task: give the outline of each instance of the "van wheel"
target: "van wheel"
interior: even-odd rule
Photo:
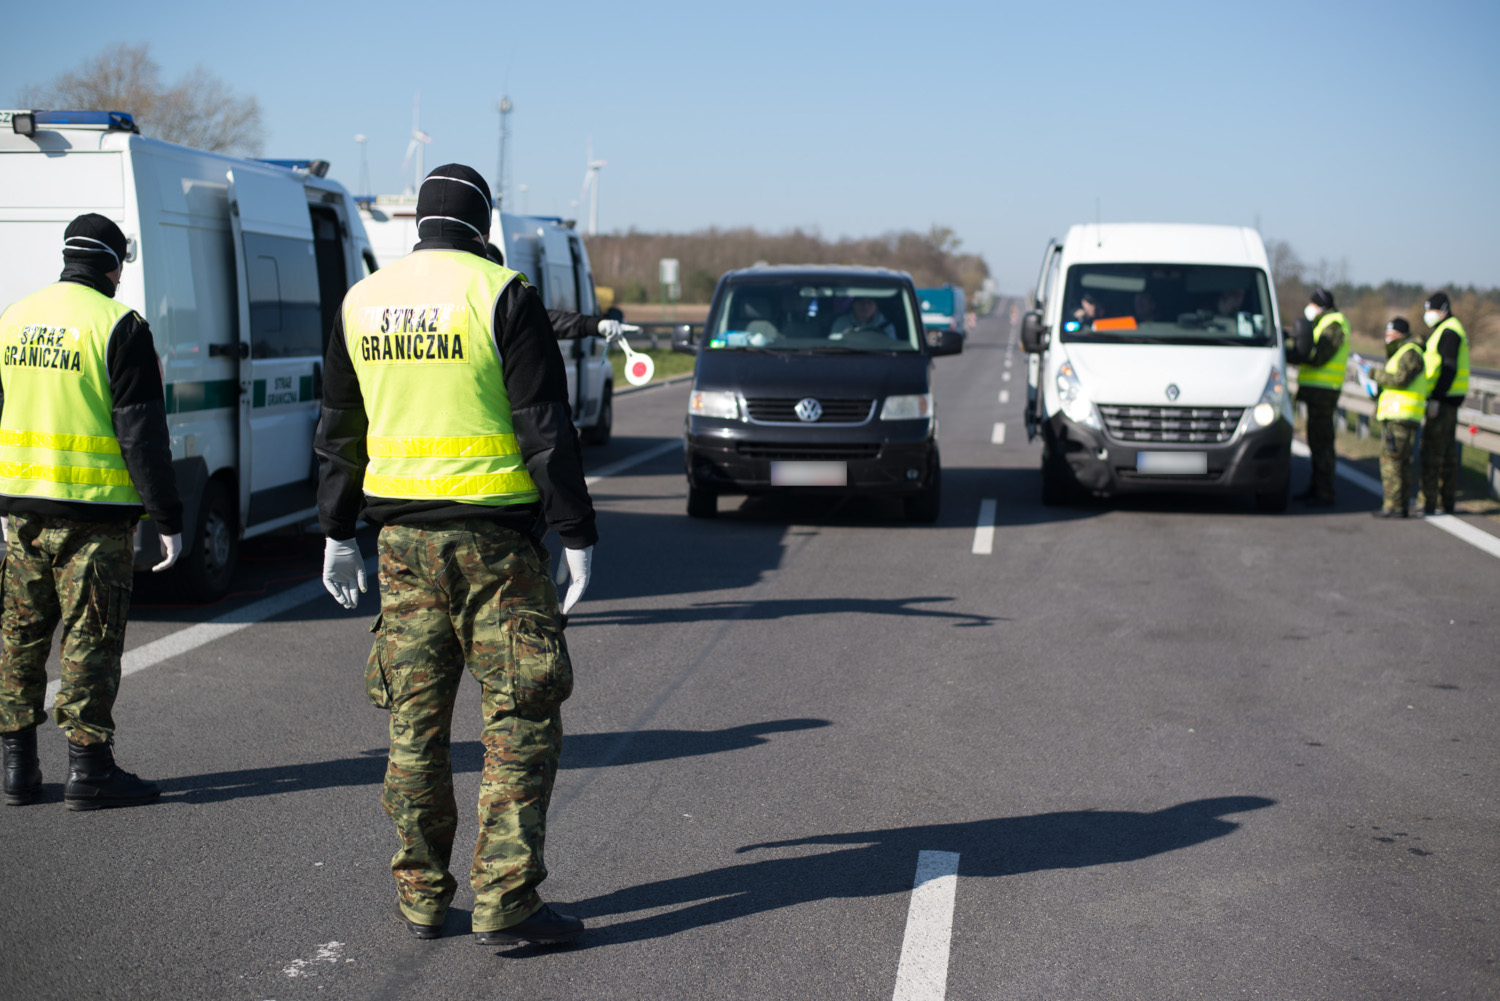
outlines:
[[[175,570],[179,589],[183,597],[195,602],[211,603],[227,595],[237,562],[238,542],[236,506],[226,485],[220,480],[210,480],[205,489],[200,505],[193,548],[183,556]]]
[[[1078,488],[1065,461],[1049,447],[1044,446],[1041,471],[1041,501],[1044,506],[1065,506],[1076,502],[1078,497]]]
[[[583,429],[581,437],[584,444],[593,445],[605,445],[610,441],[612,434],[612,422],[613,418],[612,401],[612,384],[605,383],[597,422],[591,427]]]
[[[713,518],[717,516],[718,502],[717,494],[705,489],[697,487],[689,483],[687,502],[687,513],[689,517],[698,518]]]
[[[1259,493],[1255,495],[1255,507],[1258,512],[1273,514],[1283,513],[1288,509],[1288,498],[1289,488],[1283,486],[1282,490],[1265,493]]]
[[[903,498],[905,520],[910,523],[923,524],[931,524],[937,521],[940,514],[941,504],[941,464],[935,458],[930,476],[929,484],[917,493]]]

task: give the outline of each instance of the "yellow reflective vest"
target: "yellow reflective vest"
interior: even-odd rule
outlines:
[[[1432,383],[1423,368],[1406,387],[1384,387],[1381,391],[1377,407],[1376,418],[1383,421],[1390,420],[1419,422],[1423,420],[1429,391]],[[1421,349],[1414,343],[1409,341],[1402,344],[1386,363],[1384,371],[1395,376],[1398,371],[1398,363],[1403,353],[1408,351],[1420,353]]]
[[[1424,358],[1426,375],[1430,385],[1435,385],[1442,363],[1442,358],[1438,351],[1438,344],[1444,331],[1452,330],[1459,336],[1459,350],[1457,360],[1457,372],[1447,392],[1449,398],[1462,398],[1467,395],[1470,374],[1469,347],[1465,329],[1457,318],[1450,316],[1436,327],[1427,340]]]
[[[461,251],[419,250],[357,283],[347,294],[342,307],[346,344],[363,397],[368,421],[364,494],[383,498],[450,501],[492,506],[538,501],[540,493],[525,467],[513,429],[511,409],[493,328],[494,308],[503,289],[521,276],[478,255]]]
[[[1298,385],[1339,390],[1343,385],[1350,352],[1350,334],[1349,325],[1343,314],[1338,312],[1326,312],[1318,318],[1313,331],[1313,344],[1317,344],[1327,330],[1336,323],[1342,329],[1343,339],[1333,357],[1323,364],[1316,366],[1304,364],[1298,366]]]
[[[109,337],[130,308],[88,286],[72,282],[57,282],[17,302],[0,315],[0,381],[5,397],[0,421],[0,494],[100,504],[139,505],[142,501],[128,473],[113,426],[113,399],[107,367]]]

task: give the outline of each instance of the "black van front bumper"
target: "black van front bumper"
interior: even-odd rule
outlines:
[[[844,429],[756,426],[741,422],[689,416],[685,436],[685,470],[692,487],[717,494],[753,494],[785,491],[856,494],[913,494],[925,489],[939,472],[935,420],[873,421],[866,425]],[[844,463],[846,481],[844,486],[789,486],[773,481],[773,463]]]
[[[1286,490],[1290,475],[1290,448],[1293,435],[1292,425],[1280,416],[1269,426],[1240,433],[1223,445],[1162,443],[1146,445],[1116,441],[1103,431],[1077,423],[1058,412],[1043,423],[1044,448],[1053,456],[1060,456],[1081,488],[1102,495],[1163,491],[1213,493],[1247,493],[1268,494]],[[1150,474],[1137,471],[1139,451],[1168,452],[1206,452],[1208,472],[1200,474]]]

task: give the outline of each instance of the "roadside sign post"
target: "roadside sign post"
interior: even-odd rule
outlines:
[[[663,320],[672,321],[676,319],[675,304],[680,300],[679,266],[678,258],[662,258],[659,264],[659,280]],[[669,316],[667,306],[668,302],[673,304]]]

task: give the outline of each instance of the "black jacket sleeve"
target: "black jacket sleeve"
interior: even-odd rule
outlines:
[[[559,310],[547,310],[547,314],[557,340],[571,340],[598,335],[598,327],[599,317]]]
[[[152,335],[145,319],[130,311],[118,322],[108,341],[106,360],[112,397],[112,423],[128,471],[147,513],[156,521],[160,534],[167,535],[182,533],[182,507],[177,488],[166,419],[163,382]]]
[[[1457,333],[1451,329],[1443,331],[1437,349],[1442,363],[1434,385],[1429,395],[1433,399],[1443,399],[1449,396],[1452,384],[1457,374],[1460,341]]]
[[[317,492],[320,524],[327,536],[336,540],[347,540],[354,536],[362,508],[364,475],[368,462],[366,439],[368,420],[359,383],[347,350],[341,312],[334,324],[325,358],[323,403],[314,441],[314,450],[320,462]]]
[[[1297,318],[1294,322],[1291,334],[1287,341],[1286,357],[1289,361],[1300,364],[1308,363],[1312,348],[1312,324],[1303,316]]]
[[[541,494],[543,513],[548,526],[558,532],[566,548],[577,549],[593,545],[597,540],[594,512],[584,477],[580,446],[569,408],[565,365],[549,317],[534,289],[518,279],[510,283],[497,299],[494,324],[516,434],[527,469]]]

